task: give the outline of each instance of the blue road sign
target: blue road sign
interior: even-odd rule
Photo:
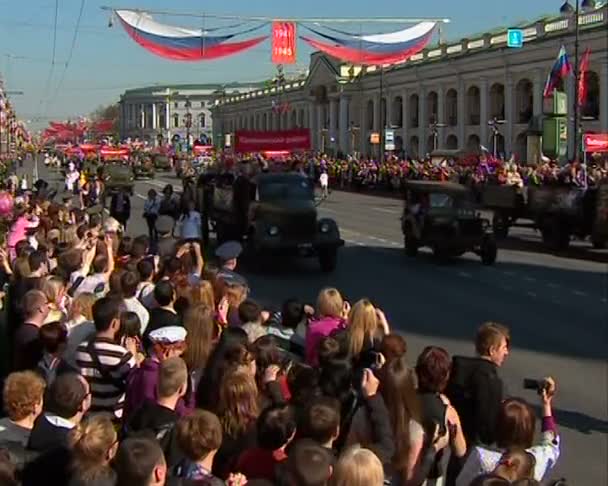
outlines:
[[[508,29],[507,34],[507,46],[511,48],[522,48],[524,40],[523,31],[520,29]]]

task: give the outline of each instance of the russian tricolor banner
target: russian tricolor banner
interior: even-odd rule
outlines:
[[[543,96],[547,98],[552,96],[554,90],[556,90],[560,80],[565,79],[572,71],[572,67],[569,61],[565,47],[562,44],[557,58],[547,78]]]

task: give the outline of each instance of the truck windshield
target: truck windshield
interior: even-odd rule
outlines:
[[[310,182],[303,178],[301,181],[295,182],[291,181],[287,182],[280,182],[264,183],[259,185],[258,188],[259,199],[263,201],[283,199],[310,200],[314,199],[314,191]]]

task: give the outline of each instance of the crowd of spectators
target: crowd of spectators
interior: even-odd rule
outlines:
[[[46,200],[43,194],[22,194],[12,216],[9,238],[0,252],[0,277],[4,286],[10,373],[5,377],[2,396],[6,417],[0,420],[0,485],[138,486],[195,485],[363,486],[440,484],[477,485],[535,484],[549,478],[560,453],[560,439],[551,409],[557,386],[551,377],[537,383],[542,415],[541,436],[534,435],[537,421],[533,407],[521,398],[506,397],[498,371],[510,353],[511,337],[507,327],[490,321],[480,325],[475,341],[476,355],[468,357],[452,356],[443,348],[430,345],[415,357],[382,310],[366,298],[350,303],[334,288],[321,289],[314,304],[293,297],[273,307],[261,305],[239,271],[239,244],[231,243],[216,250],[217,261],[204,261],[205,250],[198,241],[175,239],[169,231],[159,230],[158,238],[124,236],[116,220]],[[162,230],[162,215],[154,226]]]

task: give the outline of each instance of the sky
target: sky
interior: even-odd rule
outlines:
[[[275,0],[83,0],[58,0],[57,27],[55,32],[55,0],[0,0],[0,75],[9,91],[23,91],[22,95],[11,95],[19,118],[30,121],[29,126],[34,131],[42,128],[51,120],[61,120],[89,114],[98,107],[118,101],[120,94],[129,88],[166,83],[222,83],[234,81],[259,81],[273,77],[275,69],[270,60],[270,42],[266,41],[251,50],[221,60],[184,63],[157,58],[133,42],[115,21],[113,28],[108,27],[109,15],[101,6],[183,12],[288,18],[325,17],[329,18],[348,17],[435,17],[448,18],[452,21],[443,29],[443,36],[450,41],[503,26],[507,27],[559,12],[561,0],[427,0],[423,1],[401,0],[333,0],[307,0],[303,1]],[[311,51],[299,41],[297,65],[286,68],[287,73],[305,73]],[[373,32],[404,29],[405,25],[352,25],[335,26],[347,30]],[[160,22],[188,27],[200,26],[201,19],[172,16],[157,16]],[[81,21],[76,32],[77,20],[83,3]],[[222,25],[222,21],[215,21],[215,25]]]

